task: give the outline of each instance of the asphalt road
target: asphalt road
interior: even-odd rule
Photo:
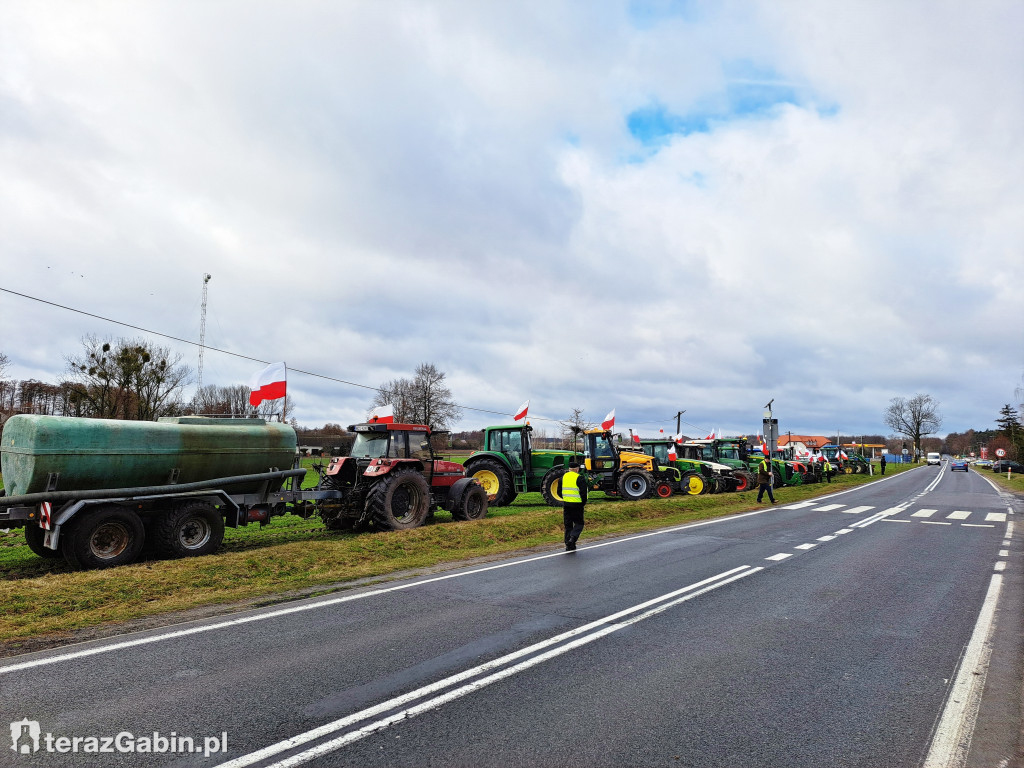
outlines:
[[[631,536],[588,542],[586,530],[577,553],[553,551],[231,616],[12,658],[0,665],[0,723],[25,719],[39,723],[40,752],[20,755],[1,734],[0,765],[453,766],[826,766],[1013,765],[1019,760],[1021,655],[1021,531],[1014,531],[1014,502],[976,473],[952,473],[945,467],[913,470],[821,500],[787,506],[783,488],[779,504],[750,514]],[[183,735],[212,754],[181,752]],[[28,722],[18,743],[31,750]]]

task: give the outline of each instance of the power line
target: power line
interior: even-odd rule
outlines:
[[[249,361],[267,365],[271,362],[228,350],[207,346],[202,343],[182,338],[86,311],[19,292],[0,286],[0,291],[26,299],[92,318],[181,343],[199,347],[201,351],[208,350]],[[288,366],[288,371],[376,392],[382,392],[380,388]],[[456,404],[461,409],[474,412],[503,416],[509,416],[513,414]],[[543,417],[534,417],[530,420],[562,423],[562,420]],[[643,423],[638,424],[662,424],[671,419]],[[699,430],[704,428],[682,422]]]

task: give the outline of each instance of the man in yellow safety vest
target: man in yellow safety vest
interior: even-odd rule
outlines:
[[[565,532],[565,550],[571,552],[576,550],[576,544],[584,526],[584,510],[588,491],[585,479],[579,472],[579,461],[571,458],[568,471],[563,474],[561,480],[561,493],[563,501],[563,520]]]

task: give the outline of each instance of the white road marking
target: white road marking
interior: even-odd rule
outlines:
[[[920,517],[925,518],[930,517],[938,511],[937,509],[922,509],[914,513],[912,513],[911,517]]]
[[[808,550],[817,546],[817,544],[811,543],[807,543],[798,545],[794,548],[802,550]]]
[[[788,505],[781,507],[781,509],[799,509],[809,507],[819,502],[815,501],[806,501],[804,502],[796,503]]]
[[[1007,517],[1006,513],[997,513],[993,512],[987,514],[985,518],[985,522],[1007,522]]]
[[[955,511],[949,514],[946,519],[953,520],[963,520],[967,519],[971,515],[971,511],[964,511]]]
[[[854,531],[853,530],[853,529],[848,528],[844,528],[839,530],[835,532],[836,535],[840,535],[847,534]]]
[[[1001,571],[1005,570],[1006,565],[1006,561],[997,561],[994,568],[995,571]]]
[[[989,524],[981,524],[961,523],[960,525],[963,527],[976,527],[995,528],[995,525]]]
[[[1010,541],[1009,539],[1004,539],[1002,543],[1002,546],[1009,546],[1011,542]]]
[[[909,523],[913,521],[904,519],[892,519],[886,518],[882,520],[883,522],[898,523]]]
[[[834,535],[828,535],[817,538],[817,541],[826,542],[833,540],[838,537]]]
[[[875,508],[872,506],[860,506],[847,509],[843,510],[843,514],[858,514],[862,512],[868,511]]]
[[[298,765],[335,750],[389,726],[438,707],[550,659],[663,612],[674,606],[732,582],[763,570],[759,567],[742,566],[623,610],[520,650],[334,721],[288,739],[218,765],[217,768],[242,768],[298,747],[389,711],[435,694],[478,675],[495,670],[523,657],[543,651],[538,655],[432,698],[274,764],[279,767]]]
[[[991,639],[995,624],[995,615],[1002,585],[1002,575],[994,574],[969,643],[961,662],[954,684],[949,693],[946,704],[922,768],[961,768],[966,762],[984,689],[992,648]]]
[[[1003,557],[1008,557],[1009,553],[1007,549],[1003,549],[999,551],[998,556]]]
[[[788,558],[792,556],[792,553],[781,553],[765,558],[767,560],[776,561],[780,561]]]
[[[938,521],[922,520],[921,523],[926,524],[941,525],[950,526],[953,524],[949,522]]]
[[[815,508],[813,511],[819,512],[822,511],[830,511],[834,510],[839,509],[846,506],[845,504],[830,504]]]

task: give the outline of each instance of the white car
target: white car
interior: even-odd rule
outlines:
[[[929,452],[927,455],[927,465],[931,466],[933,465],[937,466],[941,464],[941,457],[940,453],[936,452]]]

